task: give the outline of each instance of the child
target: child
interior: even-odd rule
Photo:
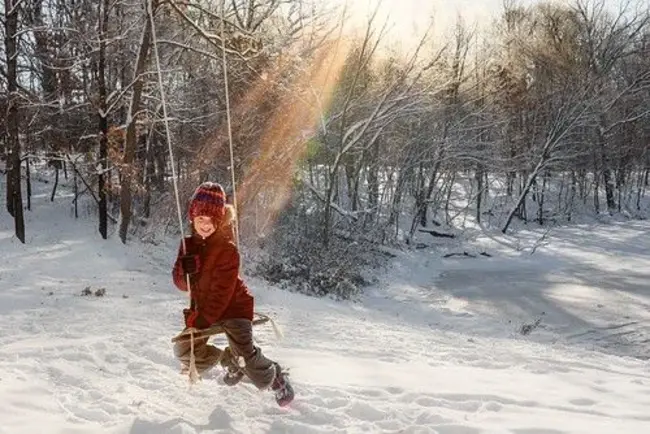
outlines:
[[[258,389],[263,390],[270,386],[275,393],[276,402],[284,407],[293,399],[293,390],[279,364],[265,357],[260,348],[253,345],[252,323],[254,308],[254,299],[239,275],[240,255],[233,240],[234,208],[226,204],[224,189],[218,184],[206,181],[198,187],[190,201],[189,218],[192,223],[192,236],[185,238],[187,252],[183,252],[182,243],[173,270],[173,281],[180,290],[187,291],[187,275],[190,281],[191,297],[190,308],[184,310],[186,328],[203,329],[219,323],[225,331],[230,346],[223,351],[207,343],[209,338],[196,339],[193,347],[197,372],[202,373],[210,369],[220,361],[227,371],[223,381],[230,385],[237,384],[245,373]],[[185,369],[189,369],[190,353],[190,339],[176,342],[174,352]],[[241,357],[244,363],[241,369],[236,363]]]

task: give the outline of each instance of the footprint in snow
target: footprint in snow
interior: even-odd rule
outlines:
[[[525,428],[521,429],[515,429],[511,431],[514,434],[567,434],[567,432],[553,429],[537,428]]]
[[[591,399],[585,398],[578,398],[570,401],[571,404],[581,406],[591,406],[597,404],[597,402]]]

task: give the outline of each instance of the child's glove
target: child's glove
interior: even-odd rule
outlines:
[[[185,255],[180,257],[182,267],[185,274],[192,275],[197,273],[199,269],[199,255]]]
[[[183,313],[184,313],[186,325],[188,328],[192,328],[203,329],[208,328],[210,325],[196,310],[184,309]]]

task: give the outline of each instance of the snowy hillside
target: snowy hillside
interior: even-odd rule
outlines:
[[[27,245],[12,238],[13,227],[1,201],[0,229],[0,434],[157,433],[413,433],[472,434],[495,433],[529,434],[610,433],[642,434],[650,431],[650,222],[632,222],[554,230],[532,256],[527,248],[517,252],[513,238],[482,238],[474,248],[493,256],[441,258],[440,251],[419,251],[402,254],[359,303],[341,303],[289,293],[250,279],[259,311],[273,315],[283,328],[286,338],[278,343],[269,325],[256,328],[258,342],[272,357],[289,367],[298,397],[289,409],[278,409],[269,393],[258,393],[249,383],[230,388],[219,383],[219,371],[190,390],[173,357],[170,338],[180,331],[184,295],[174,289],[169,277],[176,244],[158,246],[100,241],[93,224],[70,216],[69,200],[60,196],[51,204],[46,191],[33,199],[33,212],[27,212]],[[523,247],[532,245],[542,232],[521,234]],[[105,296],[94,295],[104,287]]]

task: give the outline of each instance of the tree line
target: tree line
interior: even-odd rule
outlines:
[[[5,163],[6,209],[16,220],[16,234],[24,242],[22,187],[33,155],[47,156],[57,171],[65,167],[81,180],[82,190],[96,205],[99,233],[106,239],[112,224],[124,243],[138,226],[173,221],[172,163],[166,147],[170,138],[183,201],[197,183],[210,178],[236,188],[242,234],[257,241],[281,227],[326,247],[338,239],[382,243],[411,239],[419,229],[462,227],[469,221],[507,231],[514,222],[572,221],[578,213],[625,213],[638,217],[648,210],[644,200],[650,179],[650,14],[630,3],[614,10],[602,0],[576,0],[566,5],[542,2],[526,7],[507,1],[498,17],[485,28],[475,28],[459,20],[442,38],[428,31],[410,49],[393,46],[386,37],[386,24],[377,12],[370,16],[362,33],[349,37],[347,11],[304,0],[4,0],[0,74],[3,137],[0,141],[0,154]],[[234,167],[229,157],[232,142]]]

